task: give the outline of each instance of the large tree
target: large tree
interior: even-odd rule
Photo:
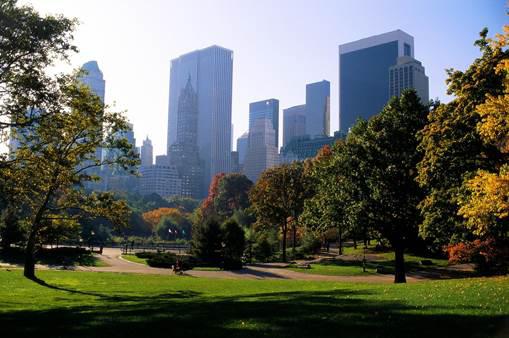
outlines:
[[[369,121],[364,139],[366,174],[366,179],[369,190],[369,202],[371,209],[371,216],[376,228],[391,244],[395,252],[395,283],[401,283],[406,281],[404,263],[404,250],[408,241],[416,237],[420,220],[417,206],[423,196],[423,192],[415,181],[417,173],[416,167],[423,155],[417,150],[418,141],[416,135],[418,131],[422,129],[426,121],[427,107],[422,104],[414,90],[403,92],[400,98],[393,97],[381,112]]]
[[[477,107],[486,101],[489,96],[498,97],[504,94],[504,73],[496,70],[501,61],[508,59],[509,51],[489,43],[486,29],[481,32],[480,37],[474,44],[480,48],[482,55],[469,66],[466,71],[448,70],[448,94],[454,96],[453,100],[446,104],[435,105],[428,116],[428,123],[420,134],[420,150],[425,154],[418,166],[418,183],[428,191],[420,205],[423,221],[420,227],[420,234],[425,238],[434,242],[436,248],[441,249],[443,245],[463,239],[466,235],[462,217],[458,214],[464,180],[469,178],[478,170],[489,170],[500,165],[506,161],[494,144],[484,142],[478,129],[481,118]]]
[[[19,6],[16,0],[1,0],[0,5],[0,136],[4,142],[8,131],[11,127],[21,127],[28,126],[52,113],[52,110],[47,108],[60,96],[58,82],[61,75],[51,76],[46,70],[57,61],[68,60],[70,54],[78,50],[72,43],[72,33],[78,21],[60,16],[42,16],[29,6]],[[27,107],[36,107],[40,109],[38,114],[26,114]]]
[[[35,123],[18,130],[17,136],[20,146],[11,156],[14,160],[12,164],[2,170],[2,175],[7,178],[9,199],[22,206],[26,213],[23,221],[29,224],[24,273],[27,278],[35,278],[35,257],[42,233],[55,225],[73,227],[84,217],[105,217],[118,227],[126,226],[129,215],[129,210],[125,201],[117,200],[110,193],[88,193],[84,187],[84,183],[99,180],[89,169],[109,165],[118,165],[129,171],[138,161],[134,150],[127,140],[114,137],[120,132],[128,129],[128,124],[122,114],[109,111],[97,96],[93,95],[88,87],[82,84],[79,79],[79,73],[59,78],[56,100],[46,106],[47,114]],[[115,156],[102,160],[95,157],[97,147],[115,151]]]
[[[257,217],[257,222],[266,226],[276,226],[281,229],[282,239],[282,260],[286,261],[287,236],[289,228],[289,220],[293,220],[294,242],[295,244],[295,236],[298,219],[303,210],[305,200],[309,195],[309,187],[305,180],[304,169],[302,163],[293,163],[271,168],[264,171],[256,183],[251,190],[250,195],[251,206]]]
[[[249,191],[253,184],[244,174],[232,173],[224,176],[218,183],[217,193],[214,199],[214,207],[217,213],[220,215],[228,217],[232,216],[235,211],[242,210],[249,207]]]

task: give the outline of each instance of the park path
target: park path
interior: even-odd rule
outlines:
[[[390,275],[351,276],[328,276],[297,272],[268,265],[250,265],[240,270],[234,271],[209,271],[191,270],[184,272],[187,276],[207,278],[236,279],[250,279],[259,280],[268,279],[322,281],[351,282],[374,283],[392,283],[394,277]],[[77,269],[83,271],[106,272],[129,273],[167,275],[174,275],[170,269],[153,268],[146,265],[127,261],[121,258],[121,250],[116,248],[104,248],[103,254],[99,256],[108,266],[106,267],[78,267]],[[423,278],[408,276],[406,281],[411,282],[422,280]]]

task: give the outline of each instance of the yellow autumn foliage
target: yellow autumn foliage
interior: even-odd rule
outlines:
[[[509,221],[509,165],[503,165],[499,173],[491,173],[483,170],[479,171],[475,177],[466,183],[468,189],[470,193],[466,202],[459,210],[459,214],[465,217],[467,226],[476,236],[484,236],[490,233],[491,227],[496,224]]]
[[[475,177],[469,180],[465,184],[468,194],[467,198],[460,205],[459,214],[466,219],[466,226],[477,236],[486,236],[494,230],[509,225],[509,164],[505,164],[495,173],[482,170],[478,171]],[[498,96],[487,95],[485,102],[477,107],[481,120],[476,128],[484,142],[495,145],[502,153],[509,154],[509,59],[505,58],[498,64],[496,69],[497,73],[504,75],[503,88],[503,94]],[[509,45],[509,25],[505,25],[503,34],[497,34],[495,39],[490,41],[492,46],[495,50],[502,50]]]

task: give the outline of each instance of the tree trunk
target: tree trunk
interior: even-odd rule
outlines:
[[[355,234],[353,236],[353,243],[354,249],[357,249],[357,240]]]
[[[405,267],[404,260],[404,250],[403,246],[399,242],[395,247],[395,276],[394,283],[406,283]]]
[[[293,254],[295,254],[296,246],[296,226],[297,225],[293,224],[292,229],[292,250]]]
[[[286,262],[287,259],[286,254],[286,242],[287,232],[287,228],[286,219],[283,224],[282,235],[283,233],[282,250],[282,258],[283,262]]]
[[[343,251],[342,234],[342,230],[340,225],[338,228],[338,255],[342,255]]]
[[[31,279],[35,279],[35,254],[36,234],[36,230],[32,229],[30,233],[25,251],[24,275],[27,278]]]

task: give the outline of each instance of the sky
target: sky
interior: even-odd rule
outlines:
[[[236,138],[248,129],[249,103],[269,98],[280,99],[280,140],[282,136],[282,109],[305,103],[305,84],[325,79],[331,82],[331,133],[338,129],[338,45],[401,28],[414,37],[415,58],[422,62],[430,81],[430,97],[448,101],[445,82],[446,76],[445,69],[452,68],[463,70],[480,54],[473,44],[482,28],[487,26],[492,34],[502,32],[502,26],[508,23],[506,0],[307,0],[121,0],[27,0],[20,3],[29,4],[44,14],[59,13],[69,17],[75,17],[81,22],[74,35],[76,44],[81,52],[72,57],[70,65],[57,65],[64,72],[91,60],[97,60],[106,80],[106,103],[114,104],[116,110],[127,110],[127,115],[134,128],[138,147],[147,135],[152,141],[155,155],[166,153],[170,60],[188,52],[215,44],[234,50],[232,119],[234,126],[234,148]]]

